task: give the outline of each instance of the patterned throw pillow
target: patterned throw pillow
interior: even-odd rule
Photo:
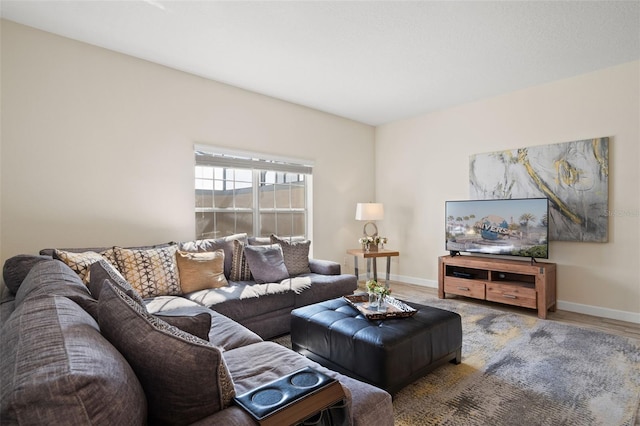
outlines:
[[[290,276],[295,276],[303,274],[310,273],[309,258],[310,240],[296,241],[289,241],[278,237],[272,234],[270,238],[272,243],[280,245],[283,251],[284,261],[285,265]]]
[[[81,252],[74,252],[55,249],[53,255],[53,257],[64,262],[66,264],[75,272],[79,275],[84,284],[88,284],[88,277],[87,277],[90,266],[97,261],[104,259],[113,265],[116,265],[114,249],[110,249],[99,253],[91,251]]]
[[[232,267],[230,277],[230,281],[248,281],[252,279],[251,272],[250,270],[244,254],[244,249],[245,245],[243,242],[236,240],[233,241],[234,246],[232,260]]]
[[[140,295],[144,298],[166,295],[177,295],[181,293],[179,278],[175,255],[178,247],[173,245],[168,247],[148,249],[127,249],[118,247],[114,248],[118,267],[124,277]]]
[[[107,281],[102,290],[98,304],[98,313],[100,329],[102,333],[125,357],[141,383],[147,397],[149,418],[148,424],[190,424],[217,412],[229,406],[235,393],[233,383],[220,348],[168,324],[164,321],[147,313],[145,309]]]
[[[216,288],[227,286],[228,284],[224,274],[224,266],[225,254],[222,248],[212,252],[190,253],[191,252],[178,251],[176,255],[176,259],[179,272],[181,289],[183,293],[188,293],[203,289]]]

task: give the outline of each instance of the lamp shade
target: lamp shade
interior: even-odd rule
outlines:
[[[367,221],[382,220],[384,217],[384,208],[382,203],[357,203],[355,219],[358,220]]]

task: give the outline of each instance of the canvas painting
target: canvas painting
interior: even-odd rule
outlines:
[[[608,242],[608,150],[609,138],[607,137],[472,155],[469,163],[470,199],[536,198],[545,197],[549,199],[550,210],[548,219],[550,240],[593,242]]]

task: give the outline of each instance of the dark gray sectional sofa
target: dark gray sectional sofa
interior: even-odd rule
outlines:
[[[270,283],[258,284],[253,281],[229,282],[229,287],[197,291],[183,296],[192,301],[210,308],[238,322],[265,339],[288,333],[290,329],[290,313],[295,308],[353,293],[357,288],[357,281],[355,275],[341,274],[340,265],[334,262],[310,259],[309,264],[311,272],[288,279],[278,283]],[[149,309],[155,309],[154,304]]]
[[[41,256],[17,256],[5,262],[0,311],[0,398],[0,424],[147,424],[250,425],[255,423],[248,414],[230,401],[230,396],[238,395],[304,367],[311,366],[339,380],[347,394],[348,423],[356,425],[393,425],[393,411],[389,394],[377,388],[329,370],[282,346],[262,339],[288,332],[290,313],[293,308],[351,293],[356,287],[355,277],[341,274],[339,264],[310,260],[310,272],[279,283],[229,282],[228,286],[180,295],[164,295],[137,301],[115,277],[86,284],[66,263],[50,258],[45,250]],[[103,290],[93,291],[96,285]]]

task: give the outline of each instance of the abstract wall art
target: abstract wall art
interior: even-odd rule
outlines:
[[[469,162],[470,199],[532,198],[545,197],[550,200],[549,235],[551,240],[590,242],[608,242],[608,175],[609,137],[598,138],[472,155]]]

